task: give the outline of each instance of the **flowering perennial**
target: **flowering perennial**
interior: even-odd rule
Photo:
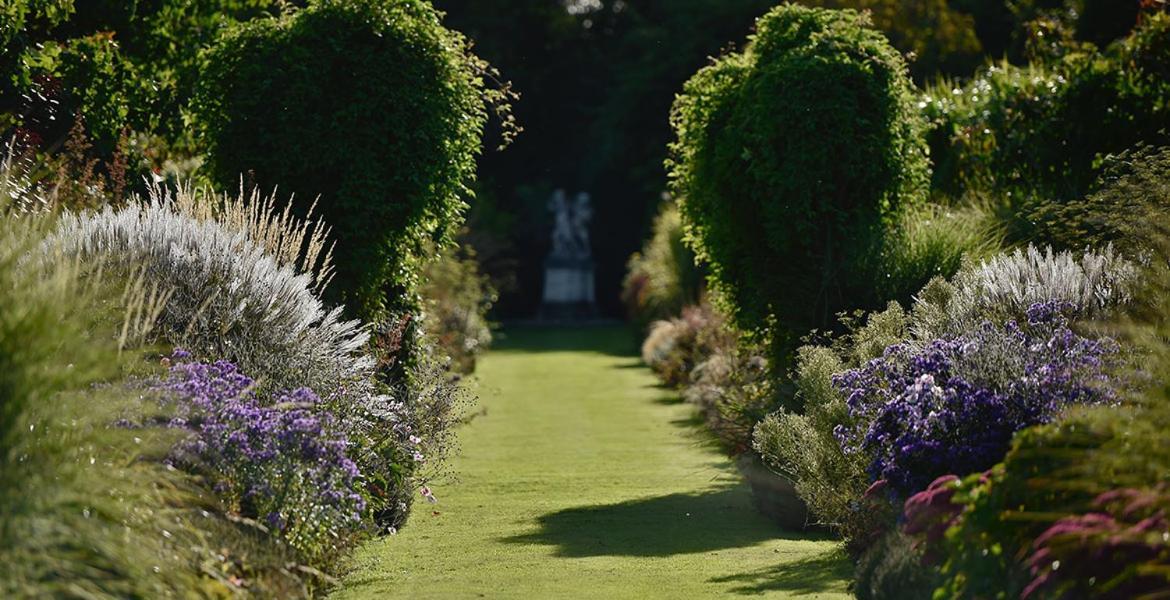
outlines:
[[[347,455],[349,439],[335,431],[334,415],[321,409],[319,397],[308,388],[276,393],[264,402],[253,390],[254,381],[229,362],[201,363],[188,361],[191,355],[177,350],[168,377],[155,385],[175,407],[169,426],[189,430],[192,434],[173,448],[170,459],[173,465],[208,477],[230,509],[257,520],[284,537],[299,550],[311,555],[331,550],[335,539],[360,526],[366,503],[358,488],[361,475],[357,466]]]
[[[1090,339],[1071,331],[1065,315],[1069,307],[1063,302],[1034,303],[1028,310],[1025,324],[1009,321],[1002,326],[987,323],[959,337],[936,339],[926,343],[905,342],[888,347],[883,356],[834,377],[834,385],[846,397],[850,424],[837,426],[835,434],[845,453],[862,452],[871,457],[870,477],[888,480],[892,490],[903,497],[923,489],[938,476],[954,473],[964,474],[985,470],[1003,458],[1013,434],[1023,428],[1051,421],[1067,405],[1112,402],[1108,373],[1118,351],[1117,344],[1108,338]]]

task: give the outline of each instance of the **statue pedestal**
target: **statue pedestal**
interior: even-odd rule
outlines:
[[[542,304],[540,314],[541,318],[568,319],[595,316],[597,311],[595,301],[594,264],[590,259],[575,259],[552,257],[546,261]]]

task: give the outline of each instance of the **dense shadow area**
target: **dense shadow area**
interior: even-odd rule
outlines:
[[[532,533],[502,539],[507,543],[556,545],[558,557],[611,556],[652,556],[659,557],[751,546],[781,537],[792,539],[813,539],[802,534],[788,534],[756,514],[750,504],[749,493],[743,485],[690,494],[681,493],[634,500],[614,504],[575,507],[543,515],[538,520],[541,529]]]
[[[793,595],[818,594],[832,591],[842,582],[852,579],[852,565],[841,550],[833,550],[816,556],[792,562],[787,562],[755,571],[710,579],[715,583],[736,583],[740,585],[731,590],[736,593],[746,595],[758,595],[766,592],[779,591],[789,592]]]
[[[641,366],[638,356],[638,347],[631,328],[623,324],[604,324],[598,325],[564,326],[510,326],[505,330],[498,333],[492,347],[493,352],[501,353],[516,352],[534,353],[551,352],[591,352],[628,359],[635,359],[622,363],[622,367],[635,368]]]

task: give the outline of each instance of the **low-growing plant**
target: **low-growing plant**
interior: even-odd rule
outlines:
[[[1080,320],[1100,319],[1130,300],[1137,273],[1136,265],[1120,256],[1109,247],[1098,252],[1083,251],[1080,255],[1029,246],[1009,253],[1001,254],[961,270],[950,282],[934,280],[920,292],[914,305],[911,330],[915,338],[924,340],[957,335],[978,329],[984,321],[1003,322],[1013,319],[1024,320],[1030,307],[1038,303],[1059,302],[1069,317]]]
[[[688,382],[695,367],[722,349],[734,346],[734,336],[730,334],[724,317],[708,304],[685,307],[681,316],[669,320],[657,321],[651,325],[650,331],[642,346],[642,359],[668,386],[678,387]]]
[[[844,453],[834,432],[837,428],[851,423],[844,397],[833,383],[834,375],[881,356],[885,348],[902,340],[906,334],[907,314],[898,304],[892,303],[885,311],[869,315],[863,326],[855,326],[853,319],[846,319],[852,331],[836,339],[831,347],[806,345],[798,351],[797,365],[793,375],[797,402],[803,413],[795,413],[782,409],[764,418],[754,429],[753,446],[769,465],[791,478],[797,492],[806,504],[816,522],[831,529],[842,536],[851,555],[859,555],[888,528],[889,507],[887,499],[880,493],[867,493],[871,480],[866,472],[867,460],[858,453]]]
[[[690,376],[690,382],[683,390],[683,398],[698,407],[709,429],[732,455],[738,455],[752,450],[752,428],[777,406],[775,386],[770,376],[765,350],[746,338],[733,338],[728,345],[720,348],[694,367]]]
[[[204,363],[190,362],[190,353],[179,350],[171,357],[175,363],[166,378],[150,386],[162,393],[165,405],[173,408],[167,426],[193,432],[171,450],[169,462],[206,478],[231,512],[260,521],[312,562],[339,555],[364,523],[366,503],[360,492],[361,472],[348,454],[351,444],[332,413],[321,408],[322,401],[307,387],[266,396],[255,393],[253,380],[228,361]]]
[[[897,531],[892,531],[884,536],[858,560],[853,587],[854,593],[859,600],[901,599],[908,600],[931,600],[941,578],[932,567],[923,565],[921,552],[915,548],[913,539]]]

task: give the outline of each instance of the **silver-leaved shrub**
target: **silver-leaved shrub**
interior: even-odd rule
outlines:
[[[100,259],[102,265],[141,274],[148,284],[160,286],[169,297],[157,319],[155,331],[164,342],[184,347],[202,359],[228,359],[257,378],[259,385],[272,389],[307,387],[321,391],[322,397],[368,395],[373,362],[363,351],[369,335],[358,321],[343,320],[341,307],[327,309],[312,290],[313,278],[277,261],[240,229],[231,228],[215,220],[202,220],[180,213],[163,197],[158,196],[120,208],[106,206],[101,211],[63,215],[50,242],[84,258]]]

